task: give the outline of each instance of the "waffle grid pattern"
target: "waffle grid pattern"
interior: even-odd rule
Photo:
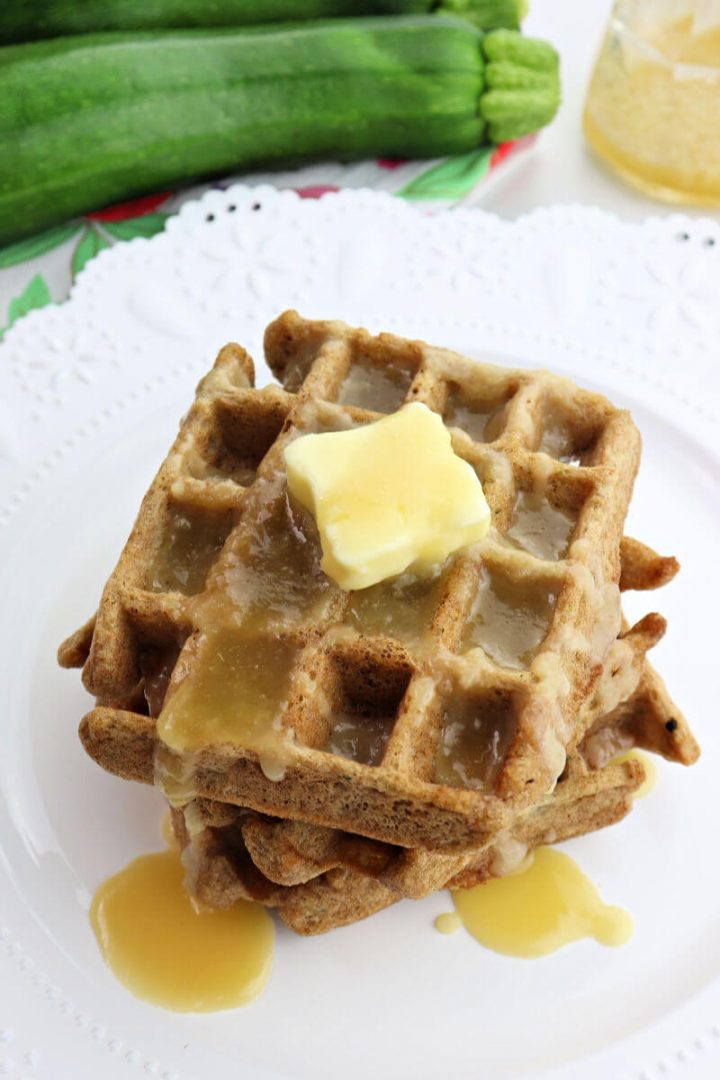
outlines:
[[[517,816],[502,833],[470,852],[445,854],[423,849],[402,849],[335,830],[264,817],[231,806],[198,800],[187,805],[186,816],[195,824],[191,834],[178,826],[178,838],[186,847],[191,886],[203,901],[218,907],[240,895],[257,899],[257,889],[271,890],[264,902],[272,903],[290,926],[304,933],[328,930],[354,909],[349,897],[354,896],[359,910],[366,903],[394,900],[376,888],[378,884],[400,897],[420,898],[447,886],[465,888],[507,872],[529,848],[601,828],[622,818],[631,808],[632,797],[645,776],[639,760],[612,761],[619,752],[641,747],[687,765],[695,760],[699,750],[685,722],[646,656],[666,630],[663,618],[651,614],[623,634],[611,649],[607,664],[592,700],[586,706],[588,733],[578,749],[572,752],[555,793]],[[229,850],[246,852],[245,863],[228,861]],[[337,901],[328,907],[318,903],[321,894]],[[342,882],[342,911],[338,909],[337,883]]]
[[[413,844],[468,846],[496,830],[510,811],[538,800],[563,770],[566,749],[581,735],[572,724],[619,626],[620,539],[639,453],[639,440],[631,419],[600,398],[544,373],[514,372],[474,363],[452,353],[385,335],[375,338],[337,323],[310,323],[286,312],[265,333],[268,362],[287,388],[254,390],[251,360],[240,348],[228,345],[203,383],[175,445],[146,497],[137,524],[102,599],[84,682],[102,705],[137,707],[140,681],[155,714],[183,643],[183,673],[198,649],[198,628],[240,612],[255,636],[284,634],[296,646],[298,663],[281,723],[292,735],[291,782],[266,782],[250,747],[213,747],[196,755],[192,768],[196,791],[273,812],[356,829],[381,839]],[[483,425],[484,444],[451,425],[454,449],[478,470],[496,521],[491,539],[450,559],[434,593],[437,604],[417,642],[358,633],[349,598],[320,573],[318,544],[307,517],[300,522],[285,493],[282,454],[289,440],[308,431],[334,430],[372,421],[404,400],[421,400],[453,421]],[[460,654],[466,625],[488,574],[491,581],[549,598],[546,633],[529,665],[498,663],[479,647]],[[455,697],[503,719],[505,752],[476,788],[436,783],[434,772],[443,722]],[[167,548],[168,526],[182,513],[199,512],[220,525],[216,556],[196,595],[158,589],[157,552]],[[519,490],[573,513],[576,522],[565,558],[542,560],[505,539]],[[391,709],[394,721],[382,760],[372,766],[325,753],[333,710],[343,700],[359,715]]]
[[[199,389],[174,445],[145,497],[137,522],[103,595],[98,615],[60,647],[61,663],[79,667],[99,706],[80,725],[87,750],[111,772],[161,786],[171,802],[192,890],[205,902],[222,905],[241,895],[273,903],[293,928],[312,933],[358,918],[403,896],[421,896],[452,882],[465,886],[507,869],[507,852],[596,828],[625,816],[643,773],[638,762],[608,763],[618,748],[640,745],[689,764],[698,747],[645,656],[664,631],[664,620],[653,615],[620,636],[619,587],[654,588],[673,577],[678,565],[621,536],[639,455],[639,437],[628,415],[599,397],[543,372],[507,371],[416,342],[349,329],[341,323],[311,323],[288,311],[266,330],[265,355],[284,386],[255,390],[252,360],[239,346],[227,345]],[[320,571],[320,542],[310,515],[289,500],[285,486],[283,450],[296,436],[367,424],[413,399],[443,415],[455,450],[481,478],[495,520],[487,541],[454,555],[428,580],[408,574],[359,593],[344,594]],[[173,749],[155,728],[192,702],[193,686],[220,663],[220,681],[245,690],[226,660],[239,641],[277,685],[269,742],[246,735],[242,746],[211,739]],[[471,721],[482,736],[454,753],[449,733]],[[336,738],[344,723],[352,729],[349,743]]]

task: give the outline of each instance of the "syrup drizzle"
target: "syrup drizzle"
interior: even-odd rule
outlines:
[[[451,894],[455,908],[466,930],[484,946],[505,955],[526,958],[535,958],[547,955],[576,940],[590,936],[602,945],[617,946],[627,943],[632,933],[632,917],[623,909],[605,904],[594,885],[568,855],[551,848],[541,847],[531,854],[515,872],[466,890],[454,890]]]
[[[168,850],[140,856],[99,886],[90,908],[90,919],[103,956],[113,973],[134,995],[154,1005],[181,1012],[207,1012],[233,1008],[250,1003],[261,993],[268,979],[272,962],[274,926],[271,916],[261,905],[241,900],[226,910],[197,910],[183,884],[184,871],[178,850]]]

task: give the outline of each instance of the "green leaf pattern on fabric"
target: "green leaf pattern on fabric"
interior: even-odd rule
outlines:
[[[30,281],[21,294],[11,301],[8,310],[8,323],[4,330],[8,329],[15,321],[32,310],[43,307],[52,302],[47,284],[42,274],[37,274]],[[5,332],[1,331],[0,336]]]
[[[110,246],[109,242],[93,226],[89,226],[83,233],[75,249],[72,259],[72,269],[73,277],[77,276],[87,263],[91,259],[102,250]]]
[[[113,238],[124,241],[139,237],[149,238],[162,231],[169,215],[164,213],[154,212],[137,217],[115,222],[102,222],[102,228]]]
[[[442,199],[455,200],[463,197],[489,172],[491,159],[496,147],[491,144],[465,154],[444,159],[416,177],[396,194],[407,199]]]
[[[51,229],[41,234],[27,238],[0,249],[0,268],[6,268],[31,259],[55,248],[77,234],[79,227],[78,222],[72,222]]]
[[[152,212],[141,216],[113,222],[88,222],[82,232],[73,252],[71,263],[73,278],[101,251],[110,246],[108,236],[120,241],[126,241],[138,237],[149,238],[162,231],[170,214]],[[0,250],[0,269],[10,267],[44,254],[78,235],[78,222],[72,222],[51,229],[39,235],[25,239]],[[6,331],[16,320],[34,309],[42,307],[52,302],[47,283],[41,274],[36,274],[22,292],[9,303],[7,325],[0,329],[0,340]]]

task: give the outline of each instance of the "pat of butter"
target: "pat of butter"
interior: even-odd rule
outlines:
[[[492,517],[479,480],[472,467],[453,452],[450,435],[439,416],[420,403],[411,403],[377,422],[351,430],[301,436],[285,450],[288,488],[291,494],[311,512],[318,526],[323,553],[322,568],[343,590],[360,590],[413,567],[419,568],[443,561],[451,552],[482,539],[487,534]]]

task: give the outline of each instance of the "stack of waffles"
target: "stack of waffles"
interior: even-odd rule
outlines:
[[[621,589],[654,589],[673,578],[678,564],[622,534],[640,454],[640,438],[630,417],[600,396],[547,373],[495,367],[423,343],[284,313],[266,329],[264,351],[279,384],[255,389],[252,360],[240,346],[227,345],[201,384],[177,438],[144,499],[134,529],[105,588],[96,617],[60,647],[60,663],[79,667],[97,706],[81,721],[80,735],[89,756],[117,776],[159,786],[169,802],[191,892],[203,905],[228,906],[242,896],[274,907],[287,925],[306,935],[356,921],[403,898],[420,898],[439,889],[470,887],[513,870],[530,849],[611,825],[626,815],[645,776],[641,760],[621,753],[637,746],[688,765],[699,753],[691,732],[646,657],[666,629],[663,617],[652,613],[630,628],[622,619]],[[408,572],[359,592],[344,592],[320,569],[321,549],[313,518],[288,497],[283,450],[297,437],[369,424],[410,401],[421,401],[445,419],[455,452],[476,470],[494,517],[488,536],[422,576]]]

